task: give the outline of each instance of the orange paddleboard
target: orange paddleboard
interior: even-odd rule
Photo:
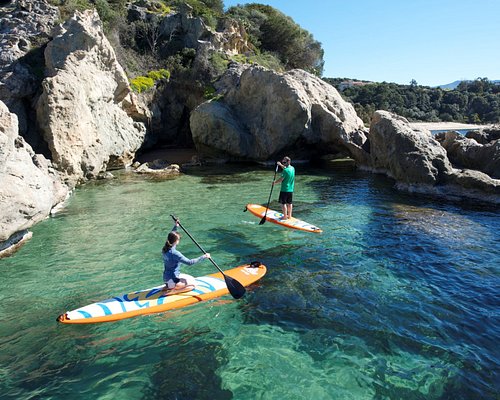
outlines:
[[[254,204],[247,204],[246,209],[257,217],[262,218],[266,215],[266,221],[268,221],[289,228],[304,231],[318,233],[324,232],[318,227],[313,225],[306,222],[293,217],[287,220],[283,220],[283,214],[270,209],[268,209],[266,213],[266,207],[260,205]]]
[[[163,285],[114,297],[73,310],[60,315],[57,319],[60,323],[71,324],[84,324],[115,321],[141,315],[163,312],[169,310],[183,307],[203,301],[213,299],[230,293],[221,272],[210,275],[194,278],[195,288],[189,292],[167,295],[162,291]],[[248,286],[262,278],[266,272],[266,268],[263,264],[255,268],[247,264],[225,271],[224,274],[236,280],[244,286]]]

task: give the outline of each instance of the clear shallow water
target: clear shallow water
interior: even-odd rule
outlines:
[[[492,207],[449,203],[394,192],[388,179],[359,172],[308,169],[297,165],[298,180],[294,200],[296,216],[323,228],[323,235],[287,230],[270,223],[258,226],[259,219],[242,211],[247,203],[266,203],[273,171],[227,166],[219,168],[194,170],[174,180],[156,181],[125,174],[110,182],[91,183],[77,190],[63,212],[33,227],[34,237],[12,257],[0,261],[0,399],[64,398],[79,399],[149,398],[182,399],[497,399],[500,391],[499,354],[500,320],[500,211]],[[74,326],[57,324],[55,318],[61,313],[105,298],[161,283],[162,267],[160,249],[172,223],[170,213],[178,214],[182,223],[223,269],[258,259],[268,266],[268,274],[238,302],[230,296],[179,310],[104,324]],[[196,276],[216,271],[208,261],[183,270]],[[185,234],[179,248],[189,257],[199,256],[199,251]]]

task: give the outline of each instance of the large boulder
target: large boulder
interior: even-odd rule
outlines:
[[[362,148],[366,140],[363,123],[357,116],[352,105],[343,100],[335,88],[313,75],[301,70],[293,70],[282,74],[257,66],[232,65],[217,85],[219,100],[204,102],[191,113],[190,124],[195,144],[204,156],[254,160],[266,160],[284,151],[294,154],[314,151],[319,153],[336,152],[351,153],[357,160],[368,157]]]
[[[500,125],[494,125],[487,128],[480,129],[478,130],[468,131],[465,136],[467,138],[476,140],[480,144],[486,144],[496,140],[500,140]]]
[[[89,10],[82,13],[78,12],[61,27],[45,50],[45,59],[48,76],[43,82],[43,92],[38,101],[37,114],[39,124],[50,150],[53,162],[66,176],[67,181],[71,184],[90,178],[95,178],[100,172],[109,168],[122,167],[131,164],[136,151],[141,145],[145,135],[144,124],[136,122],[124,111],[122,102],[130,93],[127,77],[116,59],[114,51],[102,30],[102,24],[96,11]]]
[[[0,252],[5,247],[3,243],[16,244],[9,240],[39,221],[47,217],[54,206],[63,201],[68,193],[68,188],[60,183],[58,173],[51,167],[50,162],[42,156],[35,154],[31,148],[18,133],[19,130],[17,116],[9,111],[6,105],[0,101],[0,200],[2,206],[0,210]]]
[[[442,177],[451,173],[452,167],[447,157],[445,149],[431,135],[429,131],[423,130],[413,130],[405,118],[385,111],[376,111],[372,117],[369,134],[370,146],[371,166],[377,170],[384,172],[398,181],[410,184],[420,183],[433,185],[439,182]]]
[[[500,179],[500,139],[495,140],[481,144],[475,139],[465,137],[454,131],[440,133],[437,139],[446,150],[449,160],[456,166],[481,171],[496,179]]]
[[[448,158],[445,148],[436,140],[432,136],[429,130],[415,130],[411,128],[409,122],[404,118],[386,111],[376,111],[372,118],[369,134],[371,156],[368,168],[385,174],[395,179],[398,188],[414,192],[429,193],[447,196],[455,196],[472,198],[500,204],[500,180],[494,179],[479,171],[468,169],[457,169],[453,167]]]

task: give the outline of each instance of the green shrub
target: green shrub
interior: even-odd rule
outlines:
[[[210,58],[210,61],[217,75],[221,75],[227,68],[229,61],[226,56],[222,53],[217,52],[213,52]]]
[[[205,87],[204,92],[204,98],[208,100],[213,98],[216,92],[216,90],[212,85],[208,85],[210,86]]]
[[[49,0],[50,4],[59,8],[60,13],[61,21],[65,21],[73,15],[75,11],[82,11],[94,8],[94,4],[87,0],[68,0],[64,1],[56,0]]]
[[[151,89],[154,85],[154,83],[155,83],[153,79],[145,76],[140,76],[130,80],[130,83],[132,90],[137,91],[135,92],[141,93],[144,91]]]
[[[171,8],[162,2],[151,2],[147,10],[149,13],[162,15],[166,15],[170,13],[171,12]]]
[[[259,54],[249,57],[250,63],[255,63],[269,69],[279,72],[283,72],[285,69],[278,56],[273,53],[267,52]]]
[[[133,91],[141,93],[147,90],[152,89],[157,81],[166,80],[170,79],[170,71],[164,69],[157,70],[148,72],[147,76],[139,76],[130,80],[130,85]]]
[[[167,80],[170,79],[170,73],[168,70],[164,69],[159,69],[161,70],[152,71],[148,72],[147,76],[155,81],[161,80],[163,79]]]
[[[321,77],[323,66],[323,50],[320,43],[313,38],[312,34],[302,28],[289,17],[273,7],[260,4],[252,3],[230,7],[225,16],[243,22],[251,43],[263,52],[275,54],[287,69],[300,68]]]
[[[257,64],[266,68],[279,72],[283,72],[285,69],[283,65],[279,59],[275,54],[268,52],[263,52],[265,53],[251,55],[247,56],[243,54],[238,54],[231,57],[231,60],[240,63],[253,64]]]
[[[169,6],[173,7],[178,8],[184,3],[188,4],[192,7],[194,16],[201,17],[207,25],[215,29],[217,24],[217,17],[219,17],[223,14],[224,10],[223,11],[224,5],[222,0],[207,0],[203,1],[199,0],[190,0],[186,1],[182,0],[168,0],[164,2]]]

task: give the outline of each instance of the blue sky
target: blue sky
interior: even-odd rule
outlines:
[[[380,82],[384,81],[408,84],[413,78],[421,85],[435,86],[463,79],[474,79],[479,77],[500,80],[500,0],[301,0],[247,1],[223,0],[226,8],[238,4],[257,3],[270,5],[287,15],[321,42],[325,53],[324,77],[346,77]]]

